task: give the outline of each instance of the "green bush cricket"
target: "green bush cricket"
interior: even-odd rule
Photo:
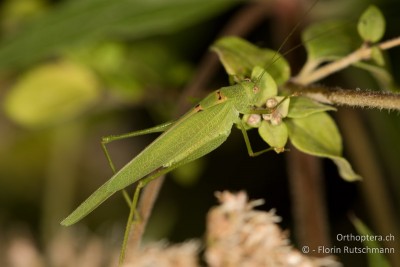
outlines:
[[[133,183],[138,182],[132,207],[136,207],[139,190],[152,180],[184,164],[188,163],[209,153],[221,145],[229,135],[233,124],[237,125],[242,131],[249,155],[256,156],[272,149],[270,148],[257,152],[253,152],[245,128],[239,114],[265,114],[273,112],[271,108],[265,109],[258,108],[271,96],[265,86],[272,83],[275,87],[272,77],[262,69],[257,67],[252,74],[253,81],[247,79],[234,85],[217,90],[210,94],[198,104],[175,122],[163,124],[155,127],[121,136],[108,138],[119,139],[157,132],[164,132],[139,154],[111,177],[108,181],[99,188],[61,223],[66,226],[72,225],[87,215],[113,194]]]

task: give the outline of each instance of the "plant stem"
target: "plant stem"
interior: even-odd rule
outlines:
[[[138,211],[140,219],[136,222],[131,224],[131,228],[129,232],[130,234],[128,243],[127,247],[131,250],[137,250],[140,246],[141,241],[147,224],[149,220],[156,200],[163,183],[165,179],[165,175],[162,175],[148,184],[147,186],[143,188],[141,196],[139,202],[138,207]]]
[[[400,110],[400,94],[383,91],[374,91],[355,89],[327,88],[319,85],[307,86],[300,86],[289,82],[284,88],[293,94],[305,95],[319,102],[330,104],[341,105],[356,107],[362,107],[392,110]]]
[[[335,61],[317,69],[314,71],[301,72],[301,74],[297,76],[292,78],[292,82],[302,85],[310,84],[320,80],[351,65],[352,64],[363,60],[367,60],[371,58],[372,51],[373,47],[377,47],[381,50],[386,50],[400,45],[400,37],[399,37],[371,46],[363,45],[362,47],[343,58]]]
[[[289,178],[291,197],[291,201],[293,208],[293,214],[295,226],[295,236],[299,247],[305,246],[314,247],[322,246],[331,247],[331,242],[329,232],[328,216],[325,192],[325,182],[321,163],[321,159],[301,152],[291,145],[289,154],[287,152],[287,169]],[[315,251],[310,251],[311,256],[320,257],[321,255]]]
[[[396,221],[396,210],[388,192],[385,174],[380,165],[380,161],[379,156],[371,145],[372,141],[368,134],[367,125],[358,111],[351,109],[340,109],[337,114],[339,123],[347,146],[349,155],[355,167],[363,178],[363,183],[359,183],[369,217],[372,218],[373,228],[376,229],[376,234],[387,235],[391,234],[395,236],[400,235]],[[397,239],[390,242],[383,242],[382,246],[391,247],[398,251],[400,250],[400,244]],[[400,266],[400,259],[394,255],[386,255],[392,260],[393,266]]]

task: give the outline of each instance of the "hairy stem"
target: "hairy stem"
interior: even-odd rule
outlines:
[[[386,109],[389,110],[400,110],[400,94],[383,91],[374,91],[355,89],[328,88],[316,85],[310,86],[301,86],[291,83],[289,83],[283,88],[293,94],[304,95],[309,97],[319,102],[330,104],[350,106],[354,107]]]

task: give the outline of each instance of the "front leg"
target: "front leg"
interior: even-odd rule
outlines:
[[[241,119],[238,119],[237,123],[236,123],[241,130],[243,135],[247,150],[250,157],[255,157],[260,155],[266,152],[273,150],[274,148],[271,147],[260,151],[254,152],[251,145],[246,129]]]

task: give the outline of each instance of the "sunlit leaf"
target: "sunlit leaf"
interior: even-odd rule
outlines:
[[[379,41],[383,37],[385,30],[386,24],[385,19],[383,15],[379,9],[375,5],[371,5],[361,16],[358,22],[358,27],[357,27],[359,35],[363,38],[364,41],[374,43]]]
[[[57,123],[61,123],[68,119],[70,119],[87,109],[97,98],[99,94],[96,78],[91,71],[84,67],[70,62],[53,63],[40,66],[23,75],[11,90],[5,99],[4,106],[6,113],[12,120],[24,126],[31,127],[36,127],[45,126]]]
[[[281,123],[277,125],[273,125],[269,122],[267,121],[263,121],[258,129],[258,131],[263,140],[271,146],[271,147],[276,148],[276,151],[282,151],[282,148],[284,148],[287,142],[288,136],[288,131],[285,123]]]
[[[228,74],[242,79],[250,76],[251,72],[255,66],[263,67],[275,80],[276,84],[280,85],[288,80],[290,76],[290,67],[284,58],[278,52],[268,49],[262,49],[238,37],[225,37],[220,39],[212,46],[212,50],[217,53]]]
[[[329,115],[323,112],[319,112],[303,118],[289,119],[285,121],[287,125],[290,139],[294,146],[301,151],[308,154],[316,156],[330,158],[337,166],[341,177],[349,181],[360,179],[360,176],[354,172],[351,166],[346,159],[342,157],[342,144],[341,137],[335,123]]]

